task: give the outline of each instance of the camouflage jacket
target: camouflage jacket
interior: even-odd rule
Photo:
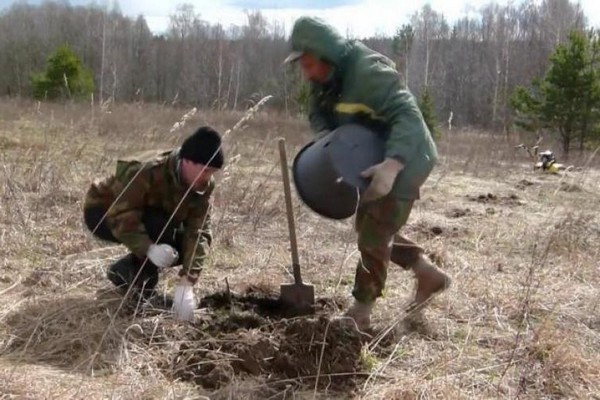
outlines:
[[[169,215],[174,214],[172,222],[177,225],[183,224],[182,268],[180,275],[186,274],[195,282],[198,277],[212,239],[210,215],[210,197],[214,188],[214,180],[210,181],[203,193],[191,191],[185,196],[188,187],[180,182],[178,170],[178,149],[166,151],[151,151],[118,160],[115,175],[93,182],[84,202],[84,208],[99,206],[108,209],[105,219],[114,236],[140,258],[144,258],[149,247],[153,242],[147,233],[141,219],[145,207],[154,207],[163,209]]]

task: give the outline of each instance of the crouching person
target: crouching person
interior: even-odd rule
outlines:
[[[172,307],[177,318],[183,320],[192,320],[196,303],[193,293],[193,287],[197,281],[212,240],[210,221],[211,195],[215,186],[213,174],[222,168],[224,161],[220,135],[214,129],[205,126],[199,128],[184,140],[180,147],[165,151],[151,151],[118,160],[115,174],[93,182],[89,188],[84,201],[84,220],[88,229],[98,238],[126,246],[130,251],[108,268],[107,277],[123,294],[128,292],[138,299],[149,300],[154,298],[160,271],[164,268],[181,265],[178,282],[175,288]]]

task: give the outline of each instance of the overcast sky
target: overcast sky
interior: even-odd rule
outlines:
[[[435,11],[443,14],[451,22],[457,18],[477,11],[481,6],[489,4],[492,0],[373,0],[188,0],[184,2],[194,5],[195,11],[200,14],[201,18],[212,23],[219,22],[226,27],[231,24],[243,25],[247,19],[243,10],[260,10],[268,20],[275,20],[285,24],[288,30],[299,15],[310,15],[323,17],[343,34],[348,34],[355,37],[371,36],[377,34],[391,35],[399,25],[407,22],[409,17],[428,2]],[[151,30],[157,34],[166,29],[169,19],[169,14],[173,13],[177,4],[182,2],[167,0],[119,0],[118,4],[125,15],[135,17],[140,14],[144,15]],[[600,26],[600,0],[580,0],[591,26]],[[0,9],[9,5],[15,0],[0,0]],[[88,4],[90,0],[71,0],[69,4]],[[95,4],[111,4],[113,0],[96,0]],[[497,4],[506,4],[508,0],[496,0]],[[30,0],[29,3],[40,3],[42,0]],[[518,3],[522,0],[512,0],[513,5]]]

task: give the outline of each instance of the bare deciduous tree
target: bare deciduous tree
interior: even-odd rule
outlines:
[[[124,16],[114,2],[109,8],[92,5],[74,6],[61,2],[47,1],[38,6],[16,3],[0,13],[0,95],[26,95],[31,94],[30,75],[42,68],[49,53],[66,42],[77,54],[85,66],[94,72],[98,96],[103,100],[109,95],[114,101],[146,101],[227,109],[244,108],[268,94],[275,95],[269,107],[279,107],[291,113],[300,112],[302,105],[303,83],[297,66],[281,66],[288,49],[286,40],[289,30],[277,21],[269,21],[259,11],[247,12],[244,25],[224,27],[207,23],[191,4],[181,4],[170,17],[170,23],[166,34],[152,34],[142,15],[132,19]],[[397,38],[380,36],[362,39],[366,44],[396,60],[408,87],[419,96],[426,88],[433,98],[437,115],[452,115],[453,126],[469,125],[508,131],[512,125],[509,98],[515,86],[526,84],[546,71],[549,56],[557,44],[565,40],[570,29],[584,29],[587,23],[581,7],[566,0],[527,0],[517,5],[497,5],[492,2],[475,13],[449,24],[441,14],[426,5],[410,19],[410,25],[399,25]]]

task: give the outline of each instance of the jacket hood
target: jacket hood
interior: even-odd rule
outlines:
[[[339,66],[341,61],[348,51],[349,46],[349,42],[339,35],[335,29],[320,19],[311,17],[300,17],[295,23],[290,38],[291,52],[309,52],[330,63]]]

